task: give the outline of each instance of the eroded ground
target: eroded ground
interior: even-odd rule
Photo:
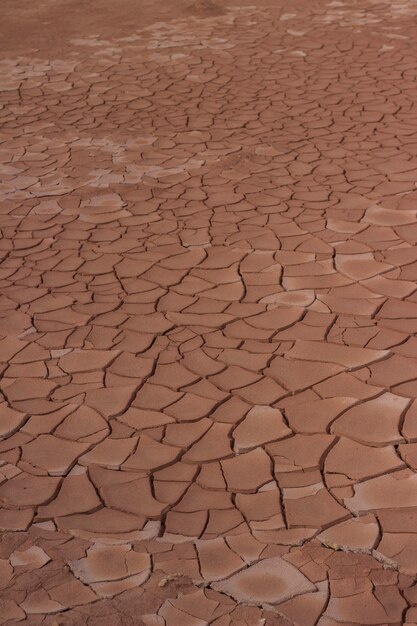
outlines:
[[[284,1],[277,6],[218,6],[203,2],[175,18],[125,30],[88,35],[88,20],[78,36],[51,34],[51,47],[17,37],[15,54],[7,38],[1,63],[1,290],[0,525],[4,530],[0,546],[0,624],[67,626],[278,626],[395,625],[417,623],[417,247],[416,1],[307,2]]]

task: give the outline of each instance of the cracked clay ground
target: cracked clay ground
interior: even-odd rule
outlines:
[[[0,625],[43,626],[348,626],[417,624],[417,65],[416,0],[282,1],[271,4],[216,6],[207,0],[156,21],[147,20],[89,28],[34,43],[22,35],[0,53],[1,104],[0,383]]]

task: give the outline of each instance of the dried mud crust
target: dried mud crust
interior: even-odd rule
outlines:
[[[0,361],[1,365],[0,446],[0,624],[146,626],[349,626],[417,624],[417,340],[417,192],[416,41],[415,4],[411,1],[284,3],[278,7],[234,7],[159,23],[119,36],[78,36],[62,42],[63,55],[9,54],[1,64]]]

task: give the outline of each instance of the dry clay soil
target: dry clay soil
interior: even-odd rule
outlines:
[[[209,0],[52,1],[2,0],[0,79],[0,626],[413,626],[417,625],[417,4],[416,0],[291,0],[213,3]]]

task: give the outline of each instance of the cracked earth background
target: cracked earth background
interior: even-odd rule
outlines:
[[[417,248],[416,1],[305,2],[284,0],[277,6],[218,6],[202,2],[197,11],[113,36],[81,34],[62,41],[59,56],[33,50],[22,39],[0,59],[1,139],[0,343],[1,379],[0,432],[0,624],[146,626],[331,626],[417,624]]]

